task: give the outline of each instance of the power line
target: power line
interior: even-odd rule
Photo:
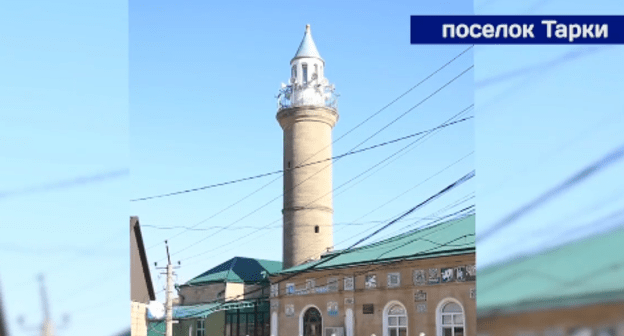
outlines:
[[[416,143],[423,138],[422,137],[416,139],[407,145],[377,163],[363,172],[359,174],[327,193],[307,204],[306,206],[313,204],[327,195],[336,191],[372,170],[376,167],[389,160]],[[231,226],[263,208],[283,195],[283,194],[271,200],[255,210],[225,227],[227,228]],[[207,236],[178,251],[178,253],[186,250],[212,237],[213,236]],[[230,243],[226,243],[212,250],[200,253],[184,259],[182,260],[187,260],[215,250]],[[474,105],[470,105],[459,113],[452,117],[451,119],[471,108]],[[261,229],[282,220],[281,215],[278,219],[261,228]],[[260,230],[258,230],[249,234],[252,234]],[[225,228],[218,231],[219,232],[225,229]],[[306,182],[304,181],[298,184]]]
[[[278,284],[303,273],[307,272],[344,254],[350,251],[363,242],[378,234],[423,206],[438,198],[442,195],[464,183],[474,177],[475,173],[474,170],[459,179],[410,209],[405,212],[382,227],[353,244],[346,249],[330,255],[316,263],[305,268],[288,275],[273,284]],[[265,287],[252,290],[248,292],[238,295],[235,299],[264,290]],[[193,316],[204,313],[205,311],[194,313]],[[436,249],[445,244],[441,244],[433,249]],[[452,240],[453,243],[457,238]],[[222,306],[224,302],[219,305]]]
[[[420,85],[435,74],[450,64],[462,55],[472,48],[472,46],[470,46],[431,74],[398,97],[368,118],[348,131],[329,145],[331,145],[343,138],[348,134],[362,125],[394,103]],[[282,176],[279,176],[261,187],[230,205],[207,218],[197,223],[193,227],[197,226],[209,220],[230,209],[268,186],[278,180]],[[167,239],[169,240],[180,235],[188,231],[183,231]],[[319,151],[302,162],[304,163],[322,151]],[[160,243],[148,247],[148,250],[161,244]],[[456,77],[445,85],[446,86],[458,78]],[[425,100],[429,99],[432,96],[428,96]],[[352,150],[360,146],[360,144],[352,149]],[[370,137],[366,140],[365,141],[370,140]]]
[[[567,179],[563,182],[525,205],[514,211],[502,219],[491,226],[482,233],[477,236],[477,243],[483,242],[499,231],[509,226],[526,214],[563,192],[583,181],[617,161],[624,157],[624,144],[599,160],[591,164]]]
[[[354,150],[378,134],[384,129],[403,117],[421,104],[423,103],[470,70],[474,67],[474,64],[461,73],[424,99],[388,124],[386,126],[351,149],[350,152]],[[195,227],[209,220],[230,209],[268,186],[282,177],[279,176],[246,196],[214,214],[192,226]],[[432,74],[414,86],[413,87],[377,112],[374,115],[378,114],[386,108],[391,105],[410,91],[417,87],[423,82],[452,62],[471,48],[471,46],[441,67]],[[237,221],[237,222],[244,219],[253,214],[284,195],[284,192],[281,195],[266,203]],[[300,185],[322,171],[329,166],[326,166],[314,174],[298,184],[292,187],[290,191],[294,190],[294,188]],[[352,128],[348,133],[371,119],[369,118]],[[188,231],[183,231],[167,239],[170,240],[183,234]],[[303,161],[303,164],[320,152],[320,151]],[[332,142],[332,144],[343,138],[346,134]],[[148,249],[155,247],[162,243],[151,245]],[[336,161],[340,159],[341,158],[337,158]]]
[[[46,192],[60,189],[64,189],[77,186],[123,177],[129,175],[129,169],[121,169],[87,176],[77,177],[71,179],[25,188],[20,190],[6,191],[0,192],[0,199],[42,192]]]
[[[474,118],[473,116],[459,120],[443,124],[427,130],[415,133],[392,140],[361,149],[347,152],[346,153],[321,160],[296,166],[292,168],[288,169],[290,171],[329,161],[336,160],[343,157],[364,152],[381,147],[392,144],[415,137],[415,136],[427,133],[453,125]],[[282,169],[274,171],[237,179],[190,189],[183,190],[166,194],[140,198],[131,200],[131,202],[171,196],[198,191],[237,183],[256,179],[277,174],[283,173],[287,170]]]
[[[419,86],[449,65],[472,48],[474,46],[469,46],[469,47],[426,77],[376,112],[355,126],[332,142],[332,143],[321,150],[321,151],[332,145],[346,136],[379,114]],[[172,196],[192,192],[203,190],[226,185],[259,178],[284,172],[281,170],[277,171],[239,179],[205,186],[157,195],[133,199],[132,198],[131,202],[148,200],[158,198]],[[305,162],[316,155],[318,152],[304,161]]]

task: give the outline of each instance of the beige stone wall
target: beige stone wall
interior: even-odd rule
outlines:
[[[223,293],[220,299],[224,298],[225,294],[226,287],[225,283],[216,283],[212,284],[199,286],[185,286],[180,288],[179,294],[182,298],[180,300],[180,305],[191,305],[203,303],[210,302],[217,300],[220,293]]]
[[[498,316],[486,317],[480,317],[477,322],[479,335],[496,336],[514,336],[523,333],[534,333],[540,336],[549,330],[560,330],[564,332],[564,335],[569,335],[569,331],[574,328],[583,327],[589,327],[595,332],[604,327],[616,329],[616,336],[624,336],[624,303],[615,303],[613,304],[599,304],[587,306],[562,309],[543,310]]]
[[[308,259],[317,257],[333,245],[333,239],[332,220],[333,216],[332,195],[332,172],[331,161],[306,166],[294,169],[298,166],[331,158],[332,154],[332,129],[338,118],[338,114],[333,110],[325,108],[311,107],[297,107],[279,111],[277,116],[284,133],[284,206],[283,257],[284,269],[301,263]],[[319,226],[319,232],[315,232],[315,226]]]
[[[466,336],[476,336],[476,300],[469,294],[475,287],[475,281],[442,283],[433,285],[414,286],[412,271],[418,269],[455,267],[475,264],[474,253],[460,256],[411,261],[404,261],[383,265],[361,266],[342,269],[311,272],[297,276],[280,284],[278,298],[272,298],[272,311],[278,311],[279,335],[298,335],[300,317],[305,308],[311,305],[318,307],[323,317],[323,327],[345,327],[345,319],[346,309],[353,309],[354,316],[355,335],[368,336],[372,334],[383,336],[383,312],[388,302],[399,301],[407,310],[409,335],[418,335],[421,331],[428,335],[437,335],[436,310],[441,302],[449,298],[457,300],[463,306],[465,317]],[[333,293],[285,296],[286,283],[294,282],[297,288],[304,288],[306,279],[314,279],[317,287],[325,285],[330,277],[338,277],[338,291]],[[387,273],[400,273],[400,287],[389,288],[387,284]],[[374,289],[365,289],[365,274],[376,274],[378,287]],[[344,277],[355,276],[355,291],[344,291]],[[328,316],[327,304],[332,301],[338,303],[338,316]],[[426,302],[415,302],[414,295],[419,289],[427,293]],[[363,304],[374,304],[374,314],[363,314]],[[287,305],[294,305],[294,317],[287,317],[285,310]],[[417,305],[426,303],[426,312],[417,312]],[[345,298],[353,298],[354,304],[345,303]],[[273,282],[279,281],[280,277],[270,279]]]
[[[131,335],[136,336],[147,336],[147,328],[146,311],[147,305],[139,302],[131,302]]]
[[[218,300],[238,300],[259,298],[268,296],[269,290],[268,286],[263,290],[259,290],[256,292],[250,293],[251,292],[257,289],[262,289],[262,285],[254,285],[239,283],[216,283],[212,284],[197,286],[185,286],[180,288],[180,296],[178,305],[192,305],[211,302]],[[251,294],[243,295],[245,293]]]
[[[245,287],[246,286],[242,283],[228,283],[226,287],[225,297],[226,301],[235,300],[240,300],[244,299]]]

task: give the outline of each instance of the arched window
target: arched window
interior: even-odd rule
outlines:
[[[322,336],[322,317],[320,312],[316,307],[311,307],[306,310],[304,314],[302,319],[303,325],[303,336]]]
[[[302,75],[303,77],[302,82],[307,85],[308,79],[307,73],[308,75],[307,69],[307,65],[306,63],[302,63]]]
[[[407,313],[405,308],[399,301],[394,301],[387,304],[384,310],[383,319],[383,336],[408,336],[407,329],[408,325],[407,320]]]
[[[291,73],[291,77],[294,79],[296,79],[297,72],[296,71],[296,65],[293,65],[292,68]]]
[[[447,299],[440,304],[438,310],[438,336],[464,336],[465,334],[464,312],[462,307],[458,301],[451,299]]]
[[[314,78],[318,78],[319,74],[318,76],[319,73],[318,72],[318,64],[314,64],[314,72],[313,76]]]

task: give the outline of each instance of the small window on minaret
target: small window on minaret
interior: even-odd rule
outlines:
[[[291,163],[292,162],[288,161],[287,166],[289,168],[291,168]]]
[[[303,83],[306,84],[308,80],[307,75],[307,64],[305,63],[302,64],[302,69]]]
[[[292,78],[296,78],[296,66],[292,66],[292,72],[291,70],[292,76]]]
[[[315,231],[315,233],[319,233],[319,226],[318,225],[314,227],[316,228],[314,229]]]

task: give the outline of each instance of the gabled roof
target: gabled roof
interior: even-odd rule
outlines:
[[[412,231],[384,240],[345,252],[337,251],[324,255],[320,260],[300,265],[284,270],[280,274],[292,273],[312,267],[319,269],[340,268],[364,264],[371,264],[402,260],[422,259],[427,258],[448,256],[471,253],[475,253],[475,215],[471,215]],[[338,256],[327,261],[331,256]]]
[[[277,261],[273,261],[240,257],[235,257],[213,268],[186,282],[183,286],[204,284],[218,282],[225,282],[248,283],[267,281],[267,278],[264,278],[262,272],[274,273],[282,270],[282,263]]]
[[[310,30],[310,25],[306,25],[306,30],[302,41],[293,59],[294,60],[298,58],[309,57],[317,58],[322,60],[320,55],[312,38]]]
[[[479,278],[477,282],[478,302],[478,314],[482,316],[548,309],[579,306],[605,302],[624,301],[624,227],[563,245],[539,254],[518,259],[479,270]]]

